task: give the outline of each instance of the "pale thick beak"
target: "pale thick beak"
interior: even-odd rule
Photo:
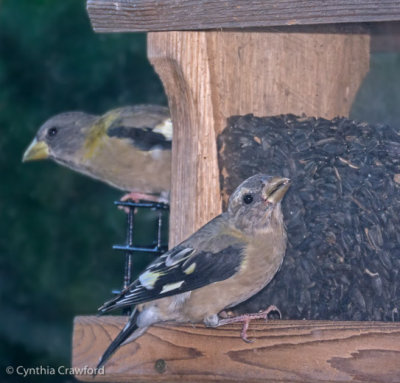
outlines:
[[[29,161],[47,159],[49,156],[49,149],[48,145],[44,142],[43,141],[39,141],[35,138],[31,143],[24,153],[22,161],[25,162]]]
[[[290,179],[281,177],[274,177],[269,181],[264,190],[264,196],[266,200],[268,202],[276,204],[280,202],[283,198],[290,186]]]

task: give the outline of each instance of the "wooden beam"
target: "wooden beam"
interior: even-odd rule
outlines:
[[[148,34],[148,56],[161,78],[167,94],[174,126],[170,231],[170,246],[177,244],[212,218],[221,212],[221,201],[216,143],[216,137],[226,125],[226,118],[232,115],[252,113],[259,116],[291,113],[332,118],[338,115],[347,116],[356,93],[369,67],[369,36],[362,28],[356,27],[341,33],[333,27],[315,27],[315,33],[221,32],[169,32]]]
[[[307,321],[255,321],[250,324],[248,335],[256,341],[251,344],[243,342],[239,336],[241,325],[232,325],[215,329],[206,328],[202,325],[193,326],[189,325],[174,326],[165,324],[152,327],[139,339],[120,348],[105,366],[105,375],[98,375],[93,380],[91,375],[75,376],[80,380],[89,381],[126,382],[130,381],[153,382],[277,382],[398,382],[400,377],[400,323]],[[76,317],[74,323],[72,364],[74,368],[95,367],[102,353],[126,322],[126,317],[107,316],[109,317]]]
[[[87,0],[87,8],[94,30],[99,32],[156,31],[248,28],[273,26],[368,22],[400,20],[400,0],[294,0],[290,1],[268,0],[232,0],[228,1],[214,0],[142,0]]]

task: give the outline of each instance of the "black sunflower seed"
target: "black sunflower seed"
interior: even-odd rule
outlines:
[[[257,173],[285,176],[291,178],[292,184],[282,204],[288,235],[288,248],[281,270],[267,287],[251,299],[236,308],[237,313],[254,312],[274,304],[280,308],[285,319],[363,320],[400,320],[400,128],[378,124],[374,125],[342,118],[330,120],[285,115],[261,118],[248,115],[231,117],[226,128],[218,138],[220,177],[224,197],[230,195],[237,185],[246,178]]]

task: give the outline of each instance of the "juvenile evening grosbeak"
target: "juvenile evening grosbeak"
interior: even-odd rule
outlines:
[[[290,179],[259,174],[249,178],[239,185],[230,198],[227,211],[210,221],[186,240],[152,262],[140,276],[117,296],[98,309],[102,313],[127,306],[136,305],[126,325],[106,350],[97,366],[101,368],[120,345],[140,337],[153,323],[169,321],[199,323],[203,321],[206,326],[215,327],[229,323],[240,321],[244,322],[242,338],[247,341],[246,331],[250,319],[267,316],[268,312],[277,309],[272,305],[262,314],[249,314],[238,317],[223,319],[218,315],[221,311],[236,305],[254,295],[269,283],[281,266],[286,248],[286,233],[280,203],[290,184]]]
[[[79,172],[105,182],[119,189],[130,192],[125,198],[154,200],[156,196],[167,198],[170,190],[171,162],[172,125],[169,114],[168,108],[154,105],[137,105],[124,107],[112,110],[101,116],[92,115],[81,112],[67,112],[52,117],[41,126],[34,139],[23,155],[23,161],[39,160],[48,158]]]

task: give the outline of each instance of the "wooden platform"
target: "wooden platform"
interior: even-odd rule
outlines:
[[[91,381],[124,382],[132,381],[149,382],[307,382],[380,382],[391,383],[400,382],[400,323],[308,321],[253,321],[250,326],[248,336],[256,341],[249,345],[239,338],[240,325],[232,325],[214,329],[206,328],[202,325],[159,325],[151,327],[147,333],[136,341],[121,347],[106,365],[104,375],[97,375],[94,379],[91,375],[77,376],[78,380]],[[107,316],[103,317],[81,316],[75,318],[73,340],[73,367],[95,367],[102,353],[126,322],[126,317]]]

